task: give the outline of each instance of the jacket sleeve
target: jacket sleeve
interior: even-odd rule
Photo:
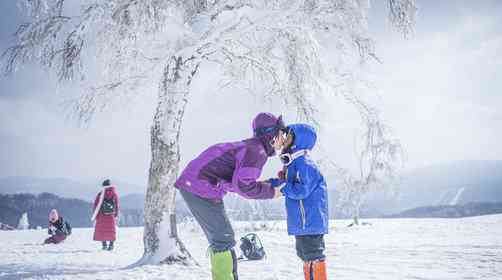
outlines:
[[[270,199],[274,197],[274,190],[269,182],[257,181],[267,160],[267,156],[264,150],[253,146],[247,146],[241,153],[241,159],[236,161],[236,168],[233,175],[232,182],[232,187],[233,191],[246,198],[253,199]]]
[[[296,165],[296,173],[293,177],[293,180],[288,180],[284,188],[280,191],[288,198],[296,200],[301,200],[306,198],[310,196],[310,195],[317,185],[320,178],[320,174],[314,165],[306,163],[305,160],[300,160]]]
[[[101,192],[99,192],[96,197],[93,205],[93,210],[94,212],[96,208],[99,201],[99,197]]]

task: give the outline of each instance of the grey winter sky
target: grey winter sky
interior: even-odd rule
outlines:
[[[379,90],[381,107],[385,117],[401,140],[407,152],[407,168],[455,160],[502,159],[502,110],[502,79],[498,78],[497,70],[502,70],[502,1],[423,1],[417,0],[419,8],[415,35],[406,41],[391,28],[386,19],[384,1],[372,1],[373,6],[370,15],[370,29],[377,44],[377,52],[384,64],[372,67],[373,78]],[[149,127],[153,112],[153,94],[147,92],[143,98],[135,99],[133,105],[116,106],[111,110],[101,114],[86,128],[80,128],[73,122],[66,120],[60,102],[76,88],[65,87],[58,90],[54,77],[35,65],[29,65],[11,77],[0,77],[0,176],[22,176],[63,177],[81,179],[110,177],[139,184],[145,184],[149,161]],[[271,104],[264,104],[257,98],[243,93],[223,94],[214,93],[212,88],[199,81],[194,86],[200,93],[189,103],[182,147],[184,162],[214,142],[239,140],[251,135],[250,123],[253,116],[260,111],[284,112],[283,108],[276,108]],[[322,139],[330,145],[328,151],[337,161],[351,165],[353,154],[351,147],[356,122],[335,116],[327,124],[330,139]],[[0,1],[0,47],[3,51],[13,41],[11,35],[23,18],[14,1]]]

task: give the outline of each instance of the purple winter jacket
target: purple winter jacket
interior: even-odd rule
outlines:
[[[227,192],[233,192],[247,198],[256,199],[269,199],[274,197],[274,190],[268,182],[260,182],[256,181],[260,176],[268,157],[273,155],[275,151],[271,145],[269,137],[263,136],[236,142],[217,144],[210,147],[189,163],[176,181],[175,186],[180,189],[187,191],[201,197],[211,199],[222,199]]]

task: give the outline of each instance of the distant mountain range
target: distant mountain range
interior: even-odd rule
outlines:
[[[62,197],[72,198],[76,198],[88,201],[94,201],[95,196],[101,190],[101,183],[99,180],[93,181],[80,181],[64,178],[49,178],[27,177],[5,177],[0,179],[0,193],[6,194],[25,193],[39,194],[45,192],[52,193]],[[112,182],[115,184],[120,195],[126,196],[125,195],[137,193],[143,193],[146,191],[146,187],[142,187],[137,185],[119,181]]]
[[[75,227],[91,227],[92,223],[90,220],[92,209],[92,203],[84,200],[71,198],[65,198],[49,193],[31,194],[23,193],[17,194],[0,194],[0,223],[16,227],[23,213],[27,213],[30,226],[30,228],[35,228],[38,226],[47,227],[48,221],[48,215],[51,209],[57,209],[60,214]],[[136,203],[137,198],[142,195],[128,195],[120,199],[119,226],[142,226],[144,222],[143,206]],[[181,220],[188,215],[188,210],[181,205],[178,205],[178,214]]]
[[[0,222],[11,225],[16,226],[21,215],[27,211],[31,227],[41,226],[45,227],[47,223],[47,216],[49,211],[54,208],[58,209],[71,223],[75,227],[87,227],[92,226],[90,219],[92,204],[96,196],[101,189],[101,184],[100,180],[92,181],[80,181],[63,178],[14,177],[0,178]],[[120,226],[143,226],[144,193],[147,188],[119,181],[114,181],[120,197],[121,215]]]
[[[502,213],[502,203],[478,202],[471,202],[466,204],[460,205],[448,205],[434,206],[420,207],[412,209],[406,210],[400,213],[387,216],[385,217],[389,218],[457,218],[475,216],[485,215],[498,214]]]
[[[361,212],[361,217],[385,217],[402,213],[407,210],[425,207],[431,211],[437,210],[429,207],[462,206],[471,203],[497,203],[502,202],[502,161],[457,161],[445,164],[428,166],[410,171],[403,174],[401,184],[394,196],[378,193],[369,194]],[[6,194],[25,193],[39,194],[43,192],[49,192],[61,197],[76,198],[92,203],[100,188],[100,182],[82,182],[61,178],[10,177],[0,178],[0,193]],[[283,203],[279,201],[260,202],[263,209],[257,209],[253,201],[243,199],[236,196],[226,196],[225,203],[228,214],[234,219],[245,220],[260,216],[272,219],[284,218],[285,214]],[[116,182],[121,201],[121,208],[130,211],[140,211],[142,216],[146,188],[122,182]],[[177,210],[182,217],[188,215],[188,211],[183,201],[177,197]],[[331,207],[330,212],[333,217],[340,218],[344,217],[335,207]],[[336,188],[330,190],[330,206],[334,206],[333,200],[337,197]],[[136,219],[130,224],[136,224],[140,221]],[[256,213],[256,209],[265,213]],[[422,213],[423,209],[413,213]],[[138,214],[135,212],[130,215]],[[4,205],[0,204],[0,208]]]
[[[25,194],[27,193],[37,195],[45,192],[53,194],[63,198],[75,198],[83,200],[87,202],[93,202],[97,194],[100,190],[99,181],[97,187],[94,183],[84,182],[62,178],[14,177],[0,178],[0,194]],[[144,208],[145,196],[146,187],[140,187],[136,185],[120,182],[115,182],[120,199],[120,205],[122,209],[137,210],[142,212]],[[225,200],[229,214],[238,219],[244,219],[250,215],[246,214],[253,211],[251,201],[235,196],[227,196]],[[189,215],[189,211],[180,196],[177,196],[177,210],[180,216],[184,216]],[[275,208],[281,209],[282,203],[276,203],[280,206]],[[265,202],[267,210],[270,203]],[[276,218],[279,214],[272,214]]]
[[[439,165],[434,165],[416,169],[403,174],[402,181],[395,196],[391,196],[380,194],[370,194],[363,211],[373,216],[378,216],[394,214],[410,209],[429,206],[447,206],[464,205],[473,202],[502,202],[502,161],[458,161]]]
[[[134,194],[129,194],[120,197],[120,204],[122,208],[135,209],[139,209],[144,210],[145,194],[139,193],[132,193]]]
[[[86,227],[91,226],[90,218],[92,205],[96,196],[101,189],[100,182],[84,182],[63,178],[12,177],[0,178],[0,223],[16,226],[22,214],[27,211],[30,222],[30,227],[46,226],[48,212],[54,208],[60,210],[63,215],[71,220],[73,227]],[[120,226],[142,226],[145,196],[146,189],[133,184],[115,181],[120,200]],[[178,196],[176,208],[180,221],[190,213]]]
[[[90,219],[92,209],[91,203],[78,199],[74,199],[62,198],[49,193],[42,193],[37,195],[31,194],[0,194],[0,223],[6,224],[17,227],[20,218],[23,213],[28,213],[28,220],[31,228],[35,228],[39,226],[47,228],[48,222],[48,215],[51,209],[57,209],[61,216],[68,220],[73,227],[88,227],[92,226]]]

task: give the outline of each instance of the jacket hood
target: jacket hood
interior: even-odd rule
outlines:
[[[294,142],[290,149],[292,153],[296,152],[300,150],[312,150],[315,145],[317,139],[317,135],[314,127],[306,124],[294,124],[287,127],[287,128],[292,130],[294,134]]]

